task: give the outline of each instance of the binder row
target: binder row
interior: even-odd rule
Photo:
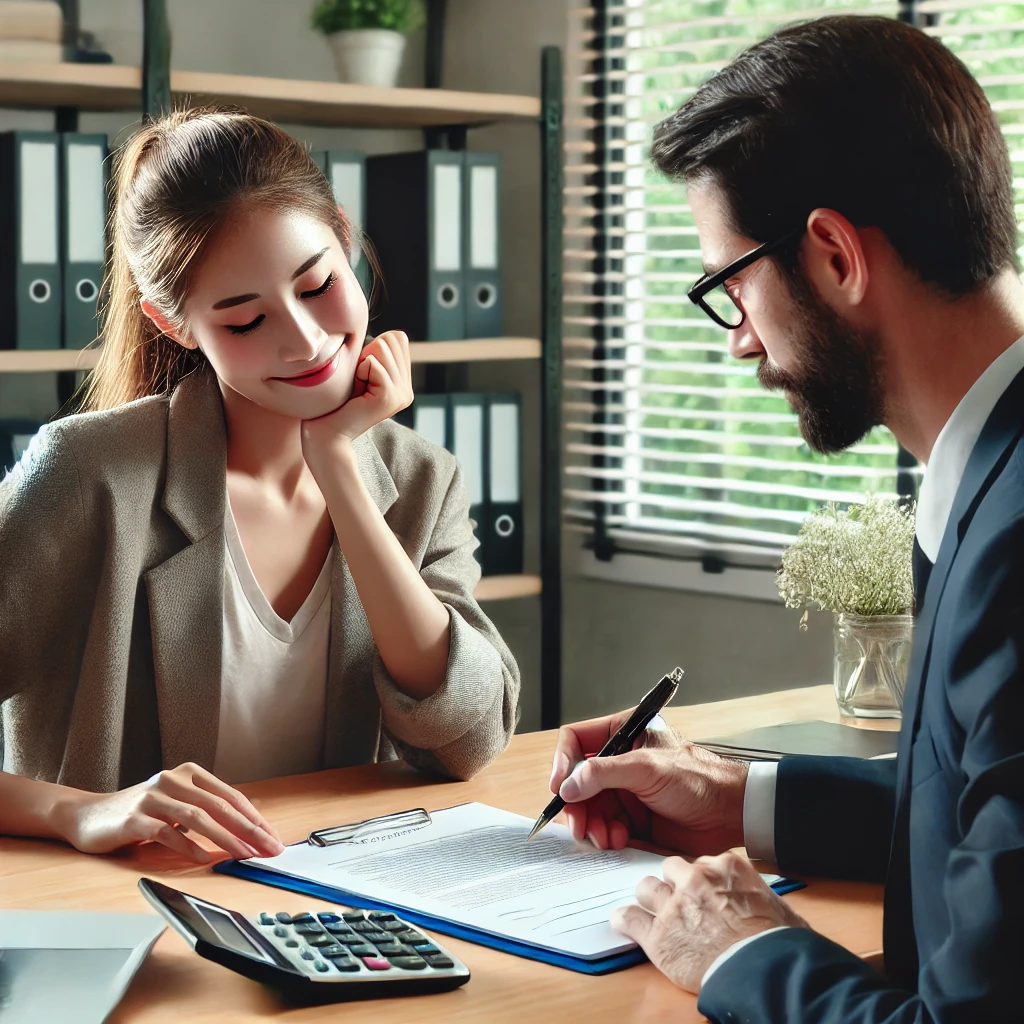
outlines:
[[[470,515],[479,544],[476,554],[484,576],[521,574],[523,570],[523,542],[520,473],[520,395],[516,393],[489,393],[419,394],[412,407],[395,418],[432,442],[451,451],[459,462],[470,504]]]
[[[353,151],[316,151],[311,154],[332,185],[337,200],[354,226],[368,234],[378,255],[385,283],[372,331],[403,330],[414,340],[453,340],[499,336],[502,332],[499,211],[500,157],[495,153],[430,150],[368,157]],[[0,348],[44,349],[85,347],[98,336],[97,303],[104,269],[108,143],[105,135],[17,131],[0,133],[0,297],[6,314],[0,323]],[[371,279],[369,263],[356,238],[352,248],[351,263],[364,292],[369,294]]]
[[[402,329],[414,340],[426,341],[494,337],[502,334],[499,213],[500,159],[497,153],[430,150],[368,157],[352,151],[314,151],[311,155],[331,182],[336,199],[353,225],[368,235],[378,256],[385,284],[372,327],[373,333]],[[370,275],[365,254],[354,244],[351,262],[365,293],[369,295]]]
[[[105,260],[107,141],[106,135],[19,131],[0,133],[0,304],[5,312],[0,321],[0,348],[41,349],[82,348],[97,337],[97,304]]]

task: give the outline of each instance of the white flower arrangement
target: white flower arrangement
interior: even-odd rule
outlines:
[[[802,525],[798,537],[785,552],[776,579],[779,592],[788,608],[818,608],[836,613],[863,616],[907,615],[913,609],[912,550],[915,528],[915,507],[913,503],[901,506],[894,501],[870,495],[864,504],[853,504],[845,512],[832,503],[813,512]]]

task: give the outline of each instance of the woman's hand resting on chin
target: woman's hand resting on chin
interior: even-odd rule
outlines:
[[[320,418],[302,421],[302,447],[305,460],[316,478],[337,445],[346,446],[373,426],[409,406],[414,398],[409,340],[403,331],[390,331],[379,336],[363,348],[356,368],[352,396],[336,410]]]

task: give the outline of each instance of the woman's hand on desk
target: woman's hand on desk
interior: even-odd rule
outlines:
[[[561,727],[549,787],[566,801],[565,812],[571,832],[578,841],[587,838],[598,848],[622,849],[631,838],[646,840],[668,849],[692,855],[716,854],[744,843],[742,815],[747,764],[720,757],[685,740],[668,728],[648,729],[642,744],[624,755],[584,760],[588,752],[598,751],[631,713],[632,708],[611,716]]]
[[[236,859],[278,855],[284,848],[274,831],[245,796],[196,764],[184,764],[174,769],[162,771],[145,782],[110,795],[71,790],[54,803],[55,830],[77,849],[89,853],[106,853],[132,843],[158,842],[194,861],[205,864],[213,858],[207,850],[183,833],[186,829],[210,841]]]

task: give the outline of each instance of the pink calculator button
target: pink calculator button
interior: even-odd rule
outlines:
[[[390,969],[391,965],[387,959],[376,957],[365,957],[361,959],[368,969],[381,971]]]

